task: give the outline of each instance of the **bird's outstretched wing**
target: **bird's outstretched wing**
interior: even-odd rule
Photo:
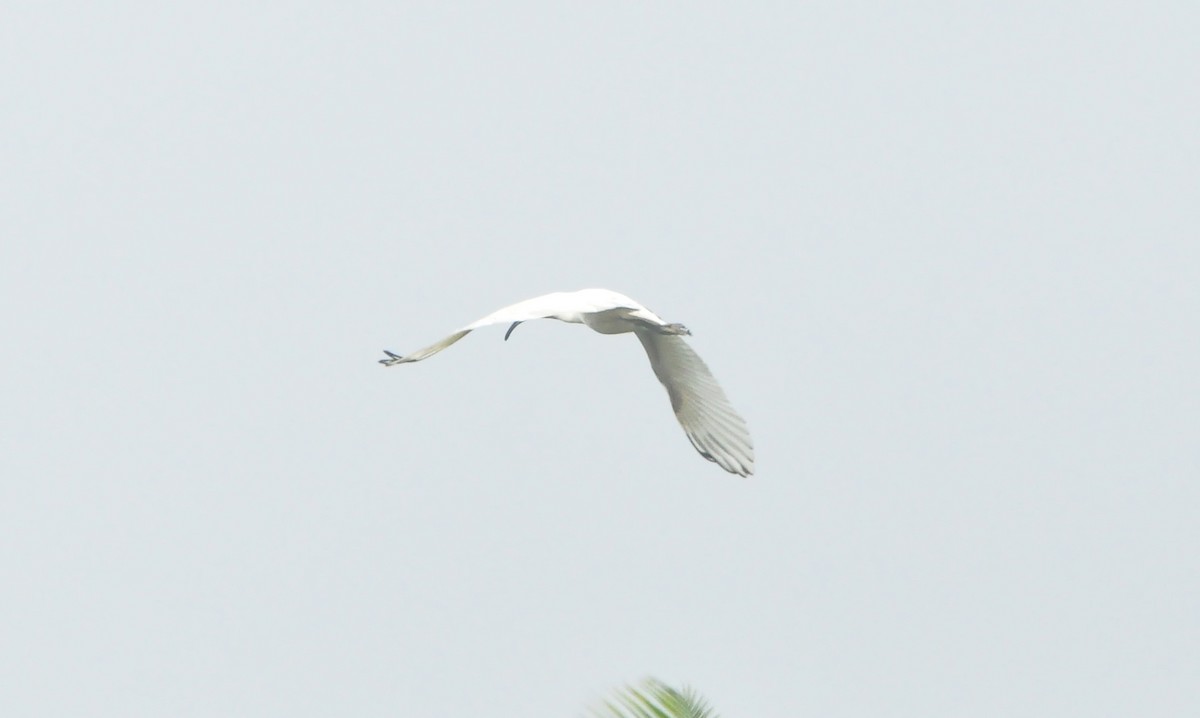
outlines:
[[[654,372],[667,391],[677,418],[692,444],[702,456],[734,474],[748,476],[753,473],[754,455],[752,442],[745,421],[733,408],[707,366],[681,336],[660,334],[652,331],[638,329],[636,333],[647,353]]]
[[[386,366],[421,361],[445,349],[458,341],[475,329],[493,325],[523,321],[554,316],[558,311],[554,301],[558,294],[549,294],[523,301],[498,310],[462,328],[433,344],[403,356],[385,351],[389,358],[378,360]]]

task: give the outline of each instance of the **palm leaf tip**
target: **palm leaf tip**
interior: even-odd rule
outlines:
[[[645,679],[635,686],[628,686],[614,694],[612,698],[606,701],[603,707],[591,714],[592,718],[718,718],[706,701],[693,690],[685,686],[682,690],[677,690],[653,677]]]

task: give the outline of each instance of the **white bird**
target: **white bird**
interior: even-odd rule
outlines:
[[[517,326],[528,319],[550,318],[571,323],[581,323],[602,334],[635,333],[647,352],[653,371],[668,392],[676,417],[693,445],[702,456],[734,474],[748,476],[753,473],[753,446],[744,420],[733,408],[706,365],[681,337],[692,334],[683,324],[667,322],[637,302],[619,293],[604,289],[585,289],[574,292],[557,292],[522,301],[494,312],[458,330],[442,340],[404,356],[384,350],[388,358],[379,361],[386,366],[421,361],[445,349],[476,329],[497,324],[512,323],[504,336],[506,341]]]

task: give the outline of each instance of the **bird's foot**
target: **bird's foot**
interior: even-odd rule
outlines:
[[[389,351],[385,350],[384,351],[388,358],[379,360],[379,362],[385,366],[392,366],[404,362],[404,358],[401,356]]]

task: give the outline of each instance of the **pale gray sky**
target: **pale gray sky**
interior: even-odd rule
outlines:
[[[10,5],[0,12],[4,372],[0,459],[0,706],[5,716],[574,716],[615,685],[648,674],[697,687],[725,717],[1176,716],[1200,712],[1200,376],[1200,11],[1191,3],[749,3],[261,4],[71,3]],[[755,434],[758,475],[743,481],[700,459],[682,434],[636,340],[549,322],[476,333],[428,362],[384,370],[380,350],[411,351],[502,305],[538,294],[591,286],[626,292],[669,320],[682,322]]]

